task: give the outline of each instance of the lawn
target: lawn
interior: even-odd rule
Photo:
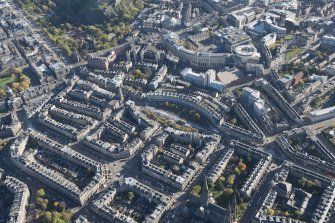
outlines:
[[[12,76],[6,77],[0,77],[0,87],[4,87],[3,86],[11,83],[15,81],[16,79],[16,78],[13,74]]]
[[[286,54],[287,61],[288,60],[290,60],[291,59],[300,53],[304,51],[304,49],[302,48],[293,48],[291,51]]]
[[[290,40],[293,39],[293,35],[287,35],[283,38],[286,40]]]

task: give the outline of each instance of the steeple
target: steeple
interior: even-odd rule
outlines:
[[[201,203],[203,206],[207,206],[209,201],[209,191],[207,181],[207,179],[205,179],[203,184],[201,196]]]
[[[225,221],[223,222],[228,223],[232,223],[233,221],[233,219],[231,207],[229,202],[228,205],[226,209],[226,212]]]
[[[235,192],[231,201],[231,207],[233,215],[232,217],[233,221],[235,221],[237,217],[237,204]]]

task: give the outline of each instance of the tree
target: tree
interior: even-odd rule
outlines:
[[[250,164],[252,160],[252,158],[251,154],[248,154],[247,159],[247,163],[249,163]]]
[[[313,187],[314,185],[313,181],[309,180],[307,180],[306,183],[306,187],[309,188]]]
[[[201,116],[198,112],[194,114],[196,115],[194,116],[197,121],[201,120]]]
[[[163,103],[164,107],[169,107],[170,106],[169,101],[168,103],[167,101]]]
[[[30,86],[31,80],[28,76],[24,75],[21,75],[20,80],[21,82],[25,82],[29,84]]]
[[[0,98],[2,98],[6,96],[6,94],[5,90],[1,88],[0,91]]]
[[[142,74],[141,70],[137,69],[134,71],[134,75],[137,76],[141,76]]]
[[[13,87],[16,91],[20,85],[21,84],[17,82],[13,82],[12,85],[12,89]]]
[[[317,51],[315,52],[317,57],[318,57],[319,60],[322,60],[323,59],[323,55],[322,55],[321,51]]]
[[[44,13],[48,11],[48,7],[44,5],[42,5],[42,9]]]
[[[224,186],[222,182],[223,181],[218,180],[220,181],[217,181],[218,188],[221,190],[224,190]]]
[[[290,215],[289,211],[285,211],[284,214],[285,217],[288,217]]]
[[[233,125],[236,125],[237,124],[237,120],[238,119],[235,118],[231,119],[230,123]]]
[[[22,70],[19,68],[11,68],[10,72],[15,73],[13,74],[18,75],[22,74]]]
[[[200,185],[197,185],[193,187],[192,190],[192,194],[196,196],[199,196],[201,192],[201,188],[202,189]]]
[[[50,211],[46,211],[43,216],[43,218],[44,218],[46,222],[51,223],[52,221],[52,213]]]
[[[297,84],[301,89],[304,85],[305,84],[303,80],[300,80]]]
[[[64,27],[66,28],[64,29],[71,30],[72,28],[71,24],[67,23],[65,23]]]
[[[59,212],[55,211],[52,212],[53,219],[57,218],[61,218],[62,216],[63,215]]]
[[[36,201],[38,208],[39,206],[41,210],[46,210],[47,208],[48,203],[48,199],[44,199],[40,197],[37,197],[37,201],[36,199],[37,203]]]
[[[24,90],[29,88],[29,84],[26,82],[21,82],[21,86]]]
[[[129,191],[131,192],[128,192],[128,200],[131,201],[133,200],[135,196],[133,192]]]
[[[59,202],[55,201],[54,203],[53,201],[53,207],[57,209],[59,208]]]
[[[296,218],[300,219],[302,215],[302,214],[301,210],[296,210],[294,213],[294,214],[296,217]]]
[[[59,46],[59,47],[63,49],[66,55],[69,56],[73,53],[72,52],[69,46],[68,45],[63,43],[64,44],[60,43]]]
[[[42,214],[41,210],[36,210],[35,217],[35,221],[38,221],[42,215]]]
[[[65,211],[67,212],[62,212],[62,219],[67,222],[71,222],[70,221],[73,215],[71,211],[69,210]]]
[[[234,173],[239,176],[241,173],[240,169],[237,167],[234,168]]]
[[[311,102],[311,106],[315,108],[320,106],[322,102],[322,98],[319,96],[318,96]]]
[[[63,201],[62,200],[59,204],[59,208],[61,212],[62,210],[62,212],[66,210],[66,203]]]
[[[242,162],[243,163],[239,163],[239,169],[244,172],[245,170],[246,172],[247,166],[247,165]]]
[[[298,181],[298,185],[302,188],[304,188],[306,185],[307,179],[305,177],[301,177]]]
[[[300,144],[301,142],[300,138],[296,137],[292,139],[291,142],[292,146],[295,146]]]
[[[230,175],[228,178],[228,183],[229,185],[233,185],[235,180],[235,175]]]
[[[234,191],[230,188],[226,188],[228,189],[224,189],[222,195],[227,198],[228,197],[230,197],[233,193]]]
[[[313,182],[314,186],[317,187],[321,187],[321,182],[317,179],[316,178]]]
[[[53,219],[52,223],[67,223],[65,221],[59,218],[54,218],[56,219]]]
[[[163,153],[164,151],[164,149],[161,145],[158,149],[159,154],[160,153]]]
[[[39,188],[41,189],[37,190],[37,197],[43,198],[44,196],[45,198],[45,192],[43,188]]]
[[[173,168],[174,173],[178,174],[180,170],[180,167],[178,165],[174,165]]]
[[[21,86],[18,86],[17,89],[18,92],[23,92],[24,90],[25,89]]]
[[[241,215],[243,212],[244,214],[244,212],[247,208],[247,203],[240,203],[242,204],[238,205],[238,209],[236,210],[238,210],[238,214]]]
[[[272,216],[276,213],[275,212],[274,210],[270,208],[270,210],[269,208],[267,214],[271,216]]]
[[[224,176],[220,176],[219,179],[219,181],[223,182],[221,183],[225,182],[225,177]]]

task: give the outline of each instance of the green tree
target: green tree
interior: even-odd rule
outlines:
[[[219,179],[219,181],[223,182],[221,183],[225,182],[225,177],[224,176],[220,176]]]
[[[318,96],[311,102],[311,106],[314,108],[320,107],[320,106],[322,102],[322,98],[319,96]]]
[[[73,215],[71,211],[70,210],[66,210],[68,211],[62,212],[62,219],[67,222],[70,222]]]
[[[233,125],[236,125],[237,124],[237,120],[238,119],[235,118],[231,119],[230,123]]]
[[[275,215],[275,210],[274,210],[270,208],[270,210],[269,208],[267,214],[271,216]]]
[[[71,30],[72,28],[71,24],[67,23],[65,23],[64,28],[68,30]]]
[[[285,211],[284,214],[285,217],[288,217],[290,215],[289,211]]]
[[[65,221],[60,218],[56,218],[52,220],[52,223],[67,223]]]
[[[63,43],[60,43],[60,48],[62,48],[66,55],[69,56],[73,53],[72,52],[69,46]]]
[[[12,83],[12,88],[16,90],[19,88],[20,84],[21,83],[15,82]]]
[[[229,197],[235,192],[230,188],[226,188],[228,189],[224,189],[222,195],[227,198],[228,197]]]
[[[137,69],[134,71],[134,75],[137,76],[143,75],[142,74],[141,70]]]
[[[314,186],[317,187],[321,187],[321,182],[317,179],[316,178],[313,182]]]
[[[240,169],[237,167],[235,167],[234,170],[234,174],[238,175],[238,177],[241,173]]]
[[[235,175],[231,175],[229,176],[227,181],[229,185],[233,185],[235,181]]]
[[[305,84],[306,83],[302,80],[300,80],[297,84],[301,89]]]
[[[36,202],[37,206],[42,210],[46,210],[47,208],[48,203],[48,199],[44,199],[40,197],[37,197]]]
[[[252,155],[249,153],[247,156],[247,162],[250,163],[252,162]]]
[[[128,200],[131,201],[133,200],[135,196],[133,192],[129,191],[131,192],[128,192]]]
[[[201,192],[201,188],[202,189],[200,185],[197,185],[193,187],[192,190],[192,194],[196,196],[199,196]]]
[[[52,217],[53,219],[57,218],[61,218],[62,216],[62,214],[61,213],[57,211],[53,211],[52,213]]]
[[[21,82],[21,86],[24,90],[29,88],[29,84],[26,82]]]
[[[52,213],[50,211],[46,211],[43,216],[44,220],[48,223],[51,223],[52,221]]]
[[[6,96],[6,94],[5,90],[1,88],[0,91],[0,98],[2,98]]]
[[[59,208],[59,202],[55,201],[54,203],[53,201],[53,207],[57,209]]]
[[[243,214],[241,213],[245,213],[244,212],[247,208],[247,203],[243,202],[245,203],[240,203],[242,204],[238,205],[237,211],[238,209],[238,214],[241,215]]]
[[[20,81],[23,82],[25,82],[29,84],[30,86],[31,80],[28,76],[24,75],[21,75],[20,77]]]
[[[305,177],[301,177],[298,181],[298,183],[299,187],[304,188],[306,185],[307,179]]]
[[[296,210],[294,213],[294,214],[296,217],[296,218],[300,219],[302,215],[302,214],[301,210]]]
[[[23,92],[24,90],[24,89],[21,85],[16,88],[18,92]]]
[[[48,11],[49,9],[46,5],[42,5],[42,10],[44,13]]]
[[[22,74],[22,70],[19,68],[11,68],[10,72],[15,73],[13,74],[18,75]]]
[[[42,198],[45,197],[46,193],[45,195],[45,192],[43,188],[39,188],[41,189],[37,190],[37,197],[38,197]]]

